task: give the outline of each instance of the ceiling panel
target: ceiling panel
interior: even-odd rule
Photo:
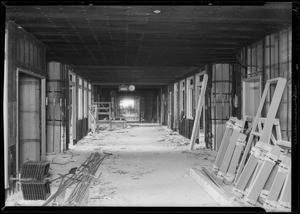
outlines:
[[[200,65],[213,62],[221,62],[234,60],[237,49],[291,23],[291,3],[277,3],[273,2],[260,6],[153,6],[101,6],[97,5],[63,6],[7,6],[7,14],[10,20],[14,21],[49,47],[48,60],[62,60],[74,66],[76,71],[93,83],[106,84],[133,83],[137,85],[162,85],[170,83],[181,76],[198,69]],[[158,14],[152,12],[157,9],[162,11]]]

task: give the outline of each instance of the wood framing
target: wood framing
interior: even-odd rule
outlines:
[[[197,106],[196,113],[195,117],[194,122],[191,139],[190,142],[190,150],[191,152],[194,148],[194,145],[196,140],[196,136],[199,129],[200,117],[202,112],[205,96],[206,89],[208,77],[207,74],[205,74],[203,80],[203,84]]]
[[[290,163],[291,161],[290,157],[286,156],[285,156],[282,161],[279,165],[279,169],[278,169],[267,196],[264,204],[263,205],[265,208],[270,209],[275,209],[278,203],[277,201],[278,201],[282,187],[283,187],[285,180],[287,176],[288,171],[290,167]]]
[[[248,194],[247,194],[245,198],[245,202],[250,205],[255,205],[258,198],[270,174],[273,168],[277,161],[281,151],[281,148],[277,146],[273,146],[275,147],[272,147],[271,151],[267,153],[264,159],[264,161],[257,174],[254,178],[252,185],[250,185]]]
[[[235,147],[236,143],[237,142],[241,132],[241,128],[243,121],[239,121],[241,120],[237,121],[233,127],[233,132],[230,138],[229,143],[227,147],[226,152],[223,159],[220,169],[217,176],[223,178],[227,171],[231,161]]]
[[[240,158],[242,152],[245,145],[245,141],[247,136],[245,134],[241,133],[240,133],[238,137],[238,139],[235,145],[234,151],[231,159],[230,164],[228,168],[228,170],[224,176],[224,178],[227,182],[231,182],[234,180],[237,166],[238,166],[238,162]]]
[[[253,134],[256,130],[258,125],[259,119],[261,116],[262,110],[267,96],[269,92],[270,86],[270,84],[276,84],[276,88],[274,92],[272,101],[266,118],[266,122],[260,137],[260,141],[261,141],[267,144],[269,143],[275,118],[280,102],[281,98],[283,94],[286,83],[286,79],[279,77],[277,78],[271,79],[267,81],[257,112],[252,124],[252,130],[248,139],[246,147],[240,163],[238,169],[236,176],[236,182],[239,177],[244,167],[245,162],[251,147],[254,135]]]
[[[288,171],[287,177],[284,184],[280,197],[278,201],[277,209],[283,211],[290,211],[291,207],[291,166]]]
[[[221,144],[216,157],[215,162],[212,169],[216,172],[220,169],[224,156],[225,155],[228,144],[233,131],[233,124],[237,119],[238,118],[233,118],[231,117],[229,121],[226,122],[226,127],[225,132],[222,139]]]
[[[20,155],[20,151],[19,132],[19,89],[20,73],[22,73],[40,80],[40,89],[41,91],[39,95],[40,97],[40,116],[41,114],[40,121],[40,125],[41,123],[40,130],[40,144],[41,148],[40,155],[40,159],[45,159],[46,155],[46,124],[45,120],[46,102],[46,85],[45,76],[38,74],[19,68],[17,68],[16,77],[16,97],[17,103],[16,126],[17,130],[16,143],[16,172],[18,176],[20,169],[19,162],[20,164],[20,158],[19,160]]]

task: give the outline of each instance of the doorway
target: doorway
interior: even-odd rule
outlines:
[[[17,163],[16,167],[17,171],[20,169],[19,166],[28,161],[37,161],[45,158],[46,148],[46,143],[45,136],[46,132],[45,127],[45,77],[23,70],[17,69],[17,122],[18,120],[17,129]]]
[[[243,80],[243,96],[242,115],[245,115],[255,117],[257,112],[258,107],[261,99],[261,84],[262,86],[261,77],[259,74],[259,76],[248,78]]]
[[[119,102],[119,106],[118,117],[119,117],[126,120],[130,122],[135,122],[140,121],[140,101],[139,97],[120,97]]]

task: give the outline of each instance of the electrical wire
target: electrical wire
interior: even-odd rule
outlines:
[[[72,192],[68,198],[65,202],[65,204],[70,205],[77,206],[75,205],[80,205],[85,197],[93,181],[96,179],[95,174],[105,158],[113,154],[109,153],[104,153],[104,154],[103,158],[97,151],[96,153],[92,153],[86,160],[76,171],[72,176],[67,178],[63,183],[63,181],[65,177],[63,177],[60,185],[58,189],[42,206],[46,206],[48,204],[53,200],[56,205],[57,205],[56,201],[56,197],[63,193],[64,192],[70,187],[75,185],[75,187]],[[100,177],[101,173],[98,177],[98,180]]]

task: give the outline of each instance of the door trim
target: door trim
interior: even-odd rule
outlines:
[[[18,67],[17,66],[16,77],[16,172],[18,176],[19,174],[19,167],[20,169],[19,162],[20,149],[19,140],[19,79],[20,73],[30,75],[28,76],[34,77],[40,79],[40,86],[41,91],[40,95],[41,103],[41,131],[41,151],[40,156],[41,160],[42,160],[46,158],[46,124],[45,120],[46,114],[46,80],[45,76],[40,75],[23,69]]]
[[[262,92],[262,76],[260,75],[258,75],[256,76],[242,79],[242,98],[243,96],[242,105],[242,115],[245,115],[245,101],[246,97],[245,88],[246,83],[253,82],[259,82],[259,93],[261,98]]]

